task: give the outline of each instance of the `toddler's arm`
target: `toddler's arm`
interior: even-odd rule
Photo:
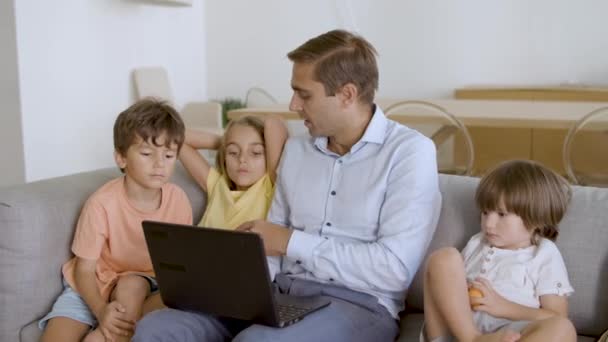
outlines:
[[[507,300],[494,291],[490,284],[486,279],[481,278],[473,283],[473,287],[477,288],[483,293],[483,297],[479,298],[471,297],[471,303],[476,311],[484,311],[496,317],[504,318],[515,321],[533,321],[558,316],[567,317],[568,306],[567,297],[552,294],[540,296],[540,308],[534,308],[526,306]]]
[[[217,149],[220,143],[221,137],[215,134],[200,131],[186,130],[185,141],[180,151],[179,158],[186,169],[196,182],[205,191],[207,191],[207,179],[209,174],[210,166],[207,160],[205,160],[196,149]]]

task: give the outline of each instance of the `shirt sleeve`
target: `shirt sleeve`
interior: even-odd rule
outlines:
[[[315,235],[301,231],[294,230],[287,248],[287,256],[299,261],[304,268],[320,279],[328,279],[355,289],[360,288],[367,288],[400,294],[408,288],[421,263],[436,227],[441,207],[441,196],[439,190],[434,144],[425,138],[413,141],[405,148],[397,151],[394,159],[387,165],[390,169],[383,203],[379,213],[377,239],[373,241],[349,241],[339,240],[329,236]],[[282,213],[273,217],[279,222],[284,223],[289,214],[289,209],[284,201],[282,186],[279,181],[273,204],[274,213]]]
[[[552,242],[548,240],[543,240],[541,246],[539,246],[538,259],[539,261],[537,265],[538,269],[538,280],[535,289],[535,293],[538,297],[551,294],[565,296],[571,295],[574,291],[569,281],[566,267],[563,258],[556,245]]]
[[[90,199],[85,205],[82,211],[78,221],[72,245],[72,252],[77,256],[84,259],[93,260],[97,260],[100,256],[108,235],[108,220],[106,212],[101,204],[96,201]]]

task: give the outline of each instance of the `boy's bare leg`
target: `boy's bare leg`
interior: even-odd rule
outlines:
[[[65,317],[57,317],[50,319],[45,329],[41,338],[41,342],[72,341],[77,342],[81,341],[91,328],[90,326],[81,322]]]
[[[119,278],[119,279],[112,293],[111,298],[112,301],[117,301],[124,306],[126,313],[126,319],[136,322],[142,317],[142,308],[145,300],[150,291],[150,287],[148,281],[144,278],[138,275],[127,275]],[[96,329],[87,336],[85,342],[89,342],[89,339],[93,339],[90,342],[97,341],[96,336],[104,337],[98,329]],[[115,342],[130,341],[132,334],[128,336],[115,336]]]
[[[157,310],[161,309],[166,308],[159,293],[154,293],[156,294],[151,295],[147,298],[146,299],[143,305],[142,316],[142,317],[151,312]]]
[[[532,322],[522,332],[522,337],[521,341],[529,341],[533,342],[538,341],[553,341],[576,342],[577,338],[576,331],[571,321],[563,317],[554,317],[546,319]]]
[[[437,250],[428,259],[424,282],[424,302],[425,328],[428,339],[432,340],[441,336],[452,335],[459,341],[472,341],[481,334],[475,326],[468,296],[468,289],[462,256],[456,249],[451,247]]]

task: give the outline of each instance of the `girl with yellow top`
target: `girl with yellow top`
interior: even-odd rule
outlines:
[[[247,116],[230,122],[226,129],[223,137],[205,132],[187,130],[184,144],[179,154],[179,158],[189,173],[207,194],[207,208],[198,226],[229,229],[234,229],[244,222],[259,219],[265,219],[272,199],[277,168],[287,136],[286,126],[279,117],[262,118]],[[211,167],[208,161],[199,154],[197,149],[217,149],[216,167]]]

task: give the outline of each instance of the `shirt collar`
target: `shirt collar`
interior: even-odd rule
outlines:
[[[381,108],[374,103],[374,113],[361,139],[354,144],[351,149],[351,153],[354,153],[367,143],[383,144],[387,135],[387,127],[388,121]],[[325,153],[334,154],[327,149],[328,137],[322,136],[320,137],[316,137],[313,142],[316,147]]]

